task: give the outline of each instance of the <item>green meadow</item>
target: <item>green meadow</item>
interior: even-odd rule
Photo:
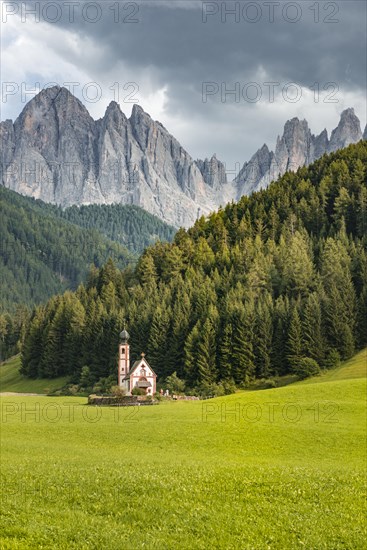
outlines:
[[[340,368],[312,380],[270,390],[241,392],[230,396],[199,402],[171,402],[149,407],[113,408],[87,407],[85,398],[67,397],[1,397],[1,549],[22,549],[185,549],[363,549],[366,541],[366,354],[365,350]]]
[[[30,379],[20,374],[19,369],[21,365],[20,360],[20,356],[18,355],[0,364],[0,392],[11,392],[28,393],[47,394],[63,387],[69,378],[63,377],[52,379]]]

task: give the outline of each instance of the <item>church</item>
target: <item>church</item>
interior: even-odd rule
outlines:
[[[146,395],[153,396],[156,392],[156,375],[146,359],[144,353],[141,354],[141,358],[133,363],[131,370],[130,367],[130,356],[129,335],[125,328],[120,334],[119,352],[118,359],[118,386],[125,390],[126,395],[132,395],[131,393],[134,388],[138,388],[144,391]]]

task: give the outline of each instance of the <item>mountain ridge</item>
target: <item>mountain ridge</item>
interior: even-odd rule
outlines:
[[[302,166],[307,166],[325,154],[330,153],[343,148],[362,139],[362,134],[359,120],[355,114],[353,108],[348,108],[342,112],[338,126],[332,131],[329,140],[326,128],[317,136],[311,133],[308,123],[305,119],[301,120],[296,116],[285,123],[283,135],[277,137],[275,152],[270,151],[266,144],[253,155],[249,162],[244,164],[240,172],[235,180],[237,188],[237,199],[252,192],[267,187],[271,181],[276,179],[288,171],[295,171]]]
[[[110,102],[102,119],[94,121],[80,101],[64,88],[54,87],[41,92],[28,103],[14,123],[7,121],[0,124],[0,140],[3,153],[0,168],[2,183],[14,191],[66,207],[75,204],[105,204],[116,203],[135,204],[175,225],[189,226],[196,220],[198,208],[203,213],[208,213],[215,208],[220,198],[204,181],[201,173],[195,162],[174,137],[159,122],[155,122],[140,106],[134,105],[130,119],[125,116],[116,102]]]
[[[84,105],[65,88],[57,86],[44,90],[27,103],[15,121],[7,120],[0,123],[0,180],[3,185],[22,194],[65,207],[76,205],[101,204],[130,204],[137,205],[175,227],[192,225],[200,215],[207,215],[226,203],[263,188],[287,171],[295,171],[301,166],[306,166],[323,155],[367,138],[367,126],[362,137],[359,120],[351,107],[343,111],[338,125],[329,136],[326,128],[318,135],[312,134],[307,121],[294,117],[285,123],[283,134],[278,136],[274,152],[265,144],[245,163],[233,181],[228,181],[225,164],[214,155],[210,158],[194,160],[171,133],[158,121],[154,121],[140,105],[134,104],[129,119],[122,111],[118,102],[111,101],[101,119],[94,120]]]

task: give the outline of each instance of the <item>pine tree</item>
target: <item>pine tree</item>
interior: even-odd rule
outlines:
[[[233,328],[230,322],[226,321],[220,332],[219,337],[218,361],[219,369],[219,378],[223,380],[230,380],[233,378],[232,369],[232,348]]]
[[[173,244],[172,246],[167,252],[162,263],[162,279],[167,282],[174,278],[178,276],[183,272],[184,266],[183,262],[182,253],[179,247]]]
[[[163,305],[162,307],[158,306],[153,315],[149,336],[148,347],[148,359],[153,369],[157,375],[164,378],[169,374],[166,361],[167,349],[166,343],[170,322],[170,310]]]
[[[137,268],[137,274],[141,284],[145,287],[151,288],[155,287],[157,280],[157,272],[152,254],[150,252],[146,252],[146,253],[142,255],[138,263]]]
[[[318,293],[314,293],[310,294],[306,301],[304,308],[304,315],[302,323],[302,332],[305,356],[309,357],[315,360],[319,365],[323,363],[325,356],[325,340],[323,334],[323,326],[321,310],[321,301]]]
[[[324,293],[323,308],[325,319],[328,342],[334,348],[338,350],[342,358],[348,358],[353,354],[355,345],[356,311],[356,297],[350,270],[351,261],[345,246],[340,239],[333,239],[329,238],[326,243],[322,256],[322,266],[321,271]]]
[[[200,331],[197,346],[197,353],[196,357],[198,382],[212,383],[215,382],[217,374],[216,369],[216,335],[212,320],[209,317],[203,324]]]
[[[188,295],[184,290],[183,282],[181,280],[174,302],[172,317],[172,322],[169,347],[170,352],[167,360],[169,364],[169,368],[171,372],[176,371],[179,378],[183,378],[184,376],[185,364],[184,349],[189,330],[189,326],[191,310],[191,303]]]
[[[274,328],[273,333],[271,353],[271,363],[275,374],[280,375],[284,374],[288,371],[287,353],[286,349],[289,323],[289,301],[287,297],[280,296],[275,302],[274,309],[274,319],[273,324]]]
[[[117,299],[115,287],[114,283],[111,281],[108,283],[103,285],[101,288],[100,294],[101,300],[104,306],[108,312],[111,312],[115,310],[117,306]]]
[[[21,366],[20,373],[31,378],[42,376],[39,366],[43,353],[43,335],[44,311],[42,307],[38,307],[35,311],[30,323],[28,331],[26,335],[21,357]]]
[[[282,273],[283,279],[282,284],[283,288],[291,292],[295,297],[300,293],[305,294],[312,287],[314,279],[314,271],[312,258],[310,252],[310,247],[306,237],[298,231],[291,237],[286,250],[284,260],[282,263]]]
[[[303,355],[302,350],[302,330],[301,321],[296,307],[294,307],[291,314],[289,327],[288,331],[287,346],[287,357],[291,370],[296,372],[300,361]]]
[[[367,281],[362,290],[358,299],[357,320],[357,340],[359,348],[366,346],[367,342]]]
[[[271,369],[271,353],[273,333],[273,322],[272,313],[273,307],[271,295],[267,293],[257,303],[255,316],[254,339],[254,353],[255,357],[254,361],[256,366],[256,372],[257,376],[267,378],[272,374]]]
[[[233,336],[232,359],[232,366],[233,378],[237,384],[247,385],[254,375],[255,370],[253,348],[253,311],[251,305],[243,306],[238,305],[232,315]]]
[[[199,328],[200,322],[198,321],[189,334],[186,341],[184,351],[185,378],[190,386],[193,387],[196,382],[198,378],[197,355],[198,351],[199,333]]]

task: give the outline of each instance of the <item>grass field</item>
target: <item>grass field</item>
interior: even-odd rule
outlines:
[[[47,394],[53,391],[62,388],[67,383],[67,377],[62,377],[54,379],[30,379],[23,376],[19,373],[20,363],[20,356],[16,356],[0,364],[0,392],[9,392],[30,393]]]
[[[365,500],[366,462],[366,378],[361,376],[365,356],[359,355],[339,370],[314,380],[270,390],[246,392],[203,402],[171,402],[157,406],[120,409],[86,407],[84,398],[54,397],[2,397],[1,462],[2,506],[0,548],[5,549],[170,549],[326,549],[364,549],[366,537]]]
[[[324,372],[321,376],[308,379],[303,381],[302,384],[316,383],[329,381],[344,380],[348,379],[365,378],[367,377],[367,349],[364,349],[357,354],[351,359],[345,362],[339,368]]]

